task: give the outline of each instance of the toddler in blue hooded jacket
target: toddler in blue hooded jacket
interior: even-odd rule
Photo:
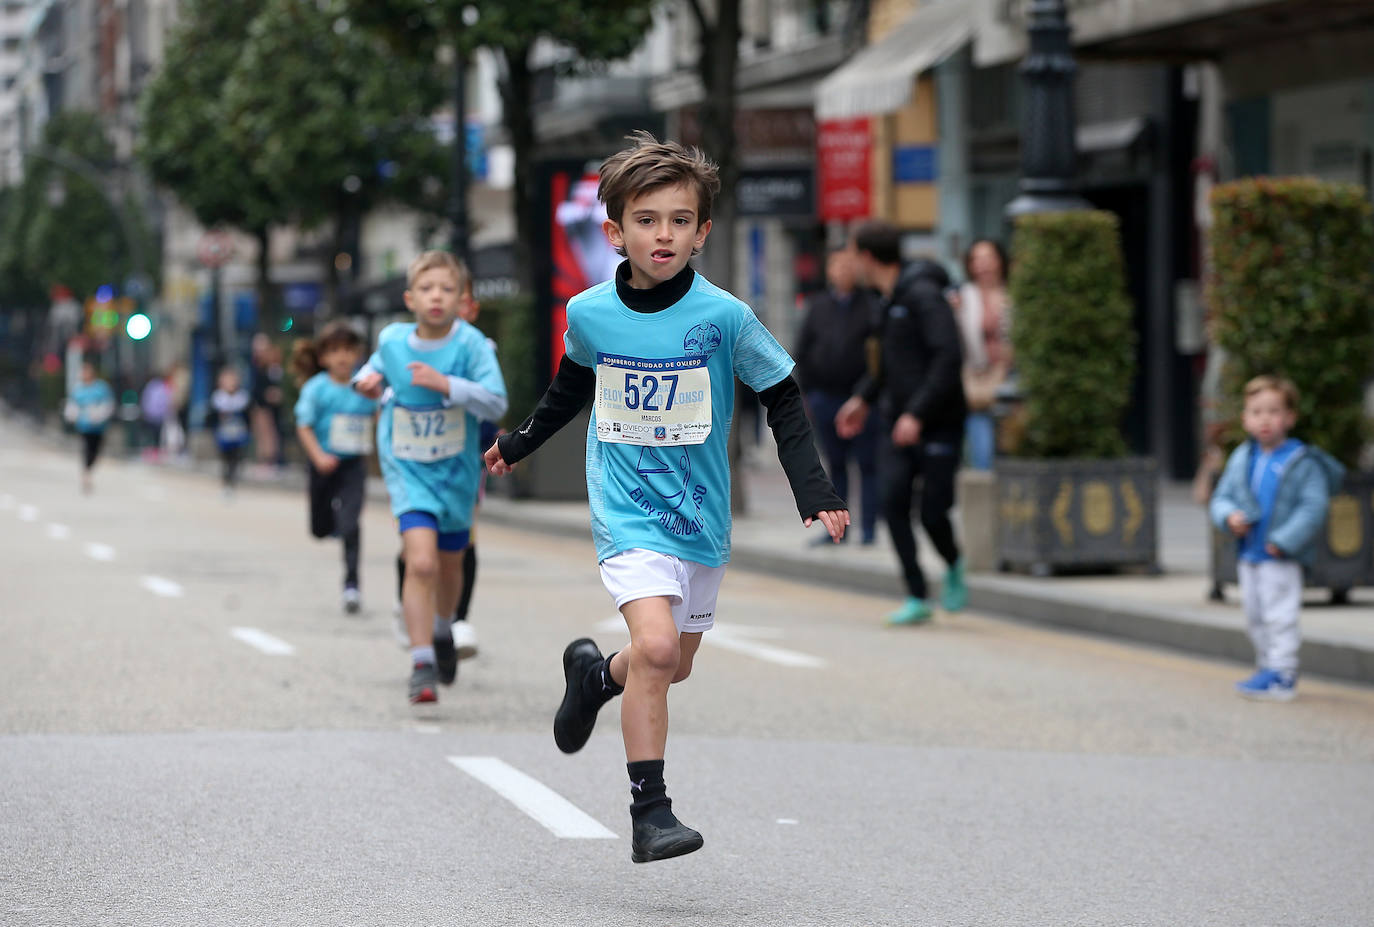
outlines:
[[[1303,567],[1313,560],[1318,534],[1326,519],[1331,493],[1339,490],[1345,469],[1324,451],[1288,436],[1297,419],[1298,392],[1290,381],[1272,376],[1259,376],[1246,383],[1242,423],[1248,438],[1230,457],[1210,504],[1210,516],[1219,529],[1230,531],[1238,540],[1238,574],[1249,635],[1256,650],[1257,672],[1237,685],[1237,693],[1248,698],[1285,701],[1295,696],[1300,642],[1299,618],[1304,584]]]

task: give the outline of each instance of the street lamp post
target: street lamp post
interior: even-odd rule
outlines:
[[[1089,208],[1089,204],[1076,193],[1076,120],[1074,85],[1077,70],[1070,41],[1070,29],[1063,0],[1031,0],[1028,25],[1029,51],[1020,69],[1023,85],[1020,194],[1005,208],[1009,219],[1023,214]]]

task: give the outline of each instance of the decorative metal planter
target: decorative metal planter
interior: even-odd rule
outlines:
[[[1305,570],[1305,586],[1330,589],[1332,602],[1345,602],[1351,588],[1374,585],[1374,473],[1349,473],[1339,494],[1332,495],[1327,523],[1319,536],[1314,563]],[[1213,598],[1220,599],[1225,584],[1237,584],[1236,543],[1232,535],[1212,528],[1212,560]]]
[[[1149,458],[1036,460],[1001,458],[996,464],[997,478],[1000,565],[1004,569],[1026,569],[1035,575],[1047,575],[1058,569],[1090,570],[1129,566],[1157,569],[1157,475],[1155,462]]]

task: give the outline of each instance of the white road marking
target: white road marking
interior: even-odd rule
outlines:
[[[558,837],[584,839],[616,839],[617,835],[560,795],[526,774],[495,757],[465,757],[449,756],[449,762],[491,788]]]
[[[413,723],[406,728],[414,733],[430,735],[434,734],[438,734],[442,732],[441,726],[437,724],[417,723]]]
[[[47,528],[47,533],[48,537],[54,540],[66,540],[70,535],[70,530],[68,526],[57,523],[50,523]]]
[[[249,627],[232,627],[230,632],[233,637],[246,644],[255,648],[268,655],[281,656],[291,655],[295,653],[294,646],[283,640],[258,629]]]
[[[784,818],[780,818],[775,822],[780,825],[795,825],[799,823],[798,819]]]
[[[143,588],[159,596],[171,598],[180,598],[184,593],[183,587],[174,581],[153,575],[146,575],[141,578],[140,583]]]
[[[116,552],[111,546],[102,543],[94,542],[89,542],[84,547],[85,553],[90,557],[98,561],[107,562],[115,560]]]
[[[703,642],[789,668],[818,669],[828,665],[826,660],[805,653],[755,642],[755,638],[764,637],[775,638],[781,636],[781,629],[769,627],[746,626],[718,623],[711,630],[704,633]],[[604,620],[596,625],[596,629],[605,631],[626,630],[623,618],[616,617]]]
[[[21,504],[17,510],[17,515],[20,520],[28,522],[32,522],[38,520],[39,510],[35,506],[27,504]]]

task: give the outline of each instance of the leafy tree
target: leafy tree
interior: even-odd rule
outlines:
[[[7,303],[26,305],[42,303],[53,285],[64,284],[80,299],[90,295],[102,284],[121,284],[133,270],[153,273],[153,240],[131,196],[112,201],[101,171],[113,165],[113,150],[94,114],[67,110],[46,123],[41,145],[30,154],[22,184],[7,193],[0,225],[0,275]],[[148,266],[134,266],[136,255]]]
[[[478,47],[489,47],[500,57],[502,65],[499,87],[503,105],[503,121],[514,155],[513,204],[516,222],[516,265],[527,278],[521,281],[527,292],[532,289],[530,244],[533,234],[531,175],[536,144],[533,113],[536,69],[533,51],[542,39],[552,40],[573,50],[584,67],[621,58],[634,51],[648,28],[656,0],[523,0],[517,3],[494,0],[348,0],[355,21],[385,35],[398,52],[437,65],[440,46],[456,47],[464,55]]]
[[[286,219],[272,189],[238,140],[227,117],[222,89],[237,62],[252,23],[265,5],[265,0],[186,0],[178,23],[169,37],[164,65],[146,89],[141,101],[143,129],[139,154],[154,181],[165,187],[207,227],[230,225],[255,237],[259,244],[258,272],[260,296],[266,297],[269,273],[268,233],[272,224]]]
[[[354,27],[341,0],[268,0],[249,28],[248,40],[224,84],[225,117],[238,146],[253,154],[254,166],[278,203],[305,227],[331,222],[334,244],[325,263],[334,283],[334,254],[355,251],[361,216],[384,200],[398,201],[425,211],[442,212],[445,153],[435,138],[430,118],[444,97],[444,86],[433,66],[393,54],[375,33]]]

